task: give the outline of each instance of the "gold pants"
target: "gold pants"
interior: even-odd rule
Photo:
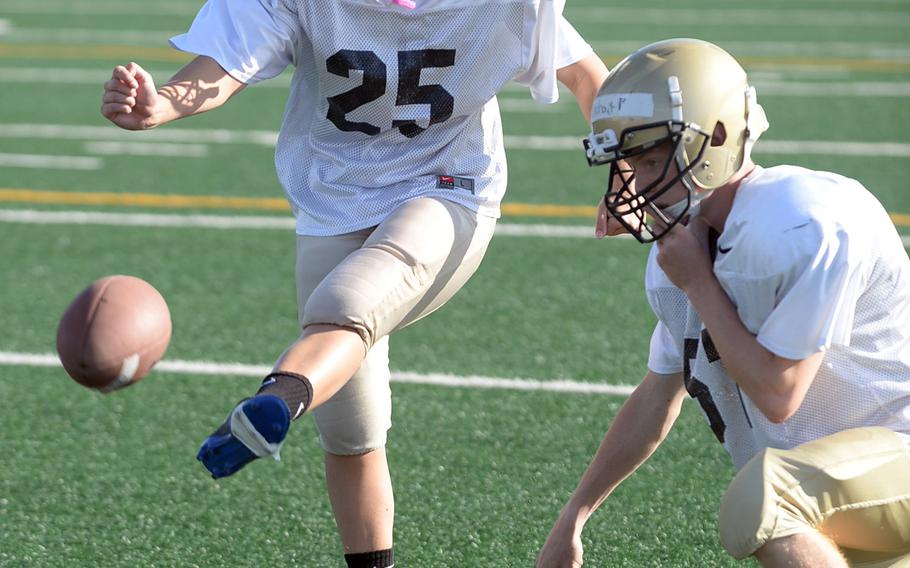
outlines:
[[[474,273],[480,264],[494,231],[496,219],[481,216],[458,204],[435,198],[419,198],[404,203],[376,227],[342,235],[323,237],[297,235],[296,267],[299,319],[302,327],[317,324],[335,324],[358,331],[368,354],[360,368],[339,392],[313,412],[322,447],[331,454],[356,455],[384,446],[391,423],[391,402],[388,335],[428,315],[451,299]]]
[[[905,439],[887,428],[869,427],[848,430],[800,445],[790,450],[768,449],[753,457],[737,474],[723,498],[719,518],[721,542],[731,555],[739,559],[749,556],[769,541],[805,532],[818,531],[830,538],[840,549],[852,566],[910,567],[910,447]]]

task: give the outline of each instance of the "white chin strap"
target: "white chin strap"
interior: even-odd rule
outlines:
[[[770,127],[764,109],[757,101],[756,89],[750,85],[745,92],[746,118],[746,139],[744,143],[744,164],[750,158],[752,149],[755,143],[764,132]],[[688,188],[690,192],[690,199],[682,199],[672,205],[660,209],[663,213],[673,220],[685,213],[690,217],[698,216],[702,200],[714,190],[704,190],[697,192],[692,188]],[[677,77],[670,77],[669,84],[672,102],[674,92],[679,90]],[[687,202],[690,204],[687,212],[686,210]],[[681,105],[678,113],[681,115]],[[674,115],[678,112],[674,109]]]
[[[690,193],[690,197],[682,199],[671,205],[659,208],[670,220],[680,218],[685,215],[691,218],[697,216],[700,211],[701,203],[705,197],[711,194],[713,190],[705,190],[696,194],[691,188],[686,188]]]
[[[745,93],[746,115],[747,119],[746,124],[746,139],[744,145],[744,162],[751,156],[751,152],[754,145],[761,135],[770,127],[764,109],[757,101],[756,91],[753,86],[749,86]]]
[[[686,211],[687,204],[689,204],[689,200],[685,198],[670,206],[660,208],[663,213],[670,219],[676,219],[683,215],[684,213],[690,217],[697,216],[700,210],[701,200],[693,201]]]

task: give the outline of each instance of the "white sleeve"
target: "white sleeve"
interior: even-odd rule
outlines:
[[[514,77],[515,82],[530,87],[532,96],[537,102],[548,104],[556,102],[559,96],[556,74],[557,70],[577,62],[593,52],[591,47],[562,15],[564,0],[540,0],[536,19],[530,20],[534,26],[529,35],[531,41],[524,46],[524,59],[527,63],[525,71]]]
[[[774,299],[774,307],[759,329],[757,336],[759,343],[780,357],[799,360],[837,344],[846,346],[850,344],[856,303],[864,288],[866,279],[860,261],[850,249],[846,232],[840,229],[819,228],[810,257],[786,273],[778,285],[780,291]]]
[[[555,69],[561,69],[577,62],[594,52],[592,48],[573,26],[561,15],[558,30]]]
[[[302,32],[296,15],[284,0],[208,0],[199,12],[187,33],[173,37],[170,41],[171,45],[179,50],[210,57],[216,61],[235,79],[250,85],[278,75],[291,63],[295,63],[296,45]]]
[[[653,332],[651,337],[648,361],[648,369],[653,372],[659,374],[673,374],[683,372],[683,355],[680,350],[670,331],[663,322],[658,321]]]

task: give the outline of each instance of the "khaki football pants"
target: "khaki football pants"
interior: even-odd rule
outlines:
[[[330,453],[338,455],[360,454],[385,446],[387,430],[391,427],[391,403],[388,334],[419,320],[442,306],[462,287],[478,268],[494,231],[495,219],[482,216],[458,204],[435,198],[419,198],[404,203],[376,227],[337,236],[319,237],[298,235],[296,263],[297,293],[300,325],[331,324],[350,328],[358,332],[363,340],[367,355],[360,368],[338,393],[313,411],[322,447]]]
[[[719,517],[721,543],[732,556],[741,559],[751,555],[769,541],[800,533],[819,531],[829,537],[841,550],[852,566],[874,567],[910,567],[910,450],[906,439],[885,428],[871,427],[848,430],[800,445],[790,450],[768,449],[753,457],[736,475],[722,501]]]

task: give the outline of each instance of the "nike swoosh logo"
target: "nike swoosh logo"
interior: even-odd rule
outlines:
[[[725,248],[719,245],[718,244],[717,249],[719,253],[724,254],[728,253],[732,250],[733,246]]]

